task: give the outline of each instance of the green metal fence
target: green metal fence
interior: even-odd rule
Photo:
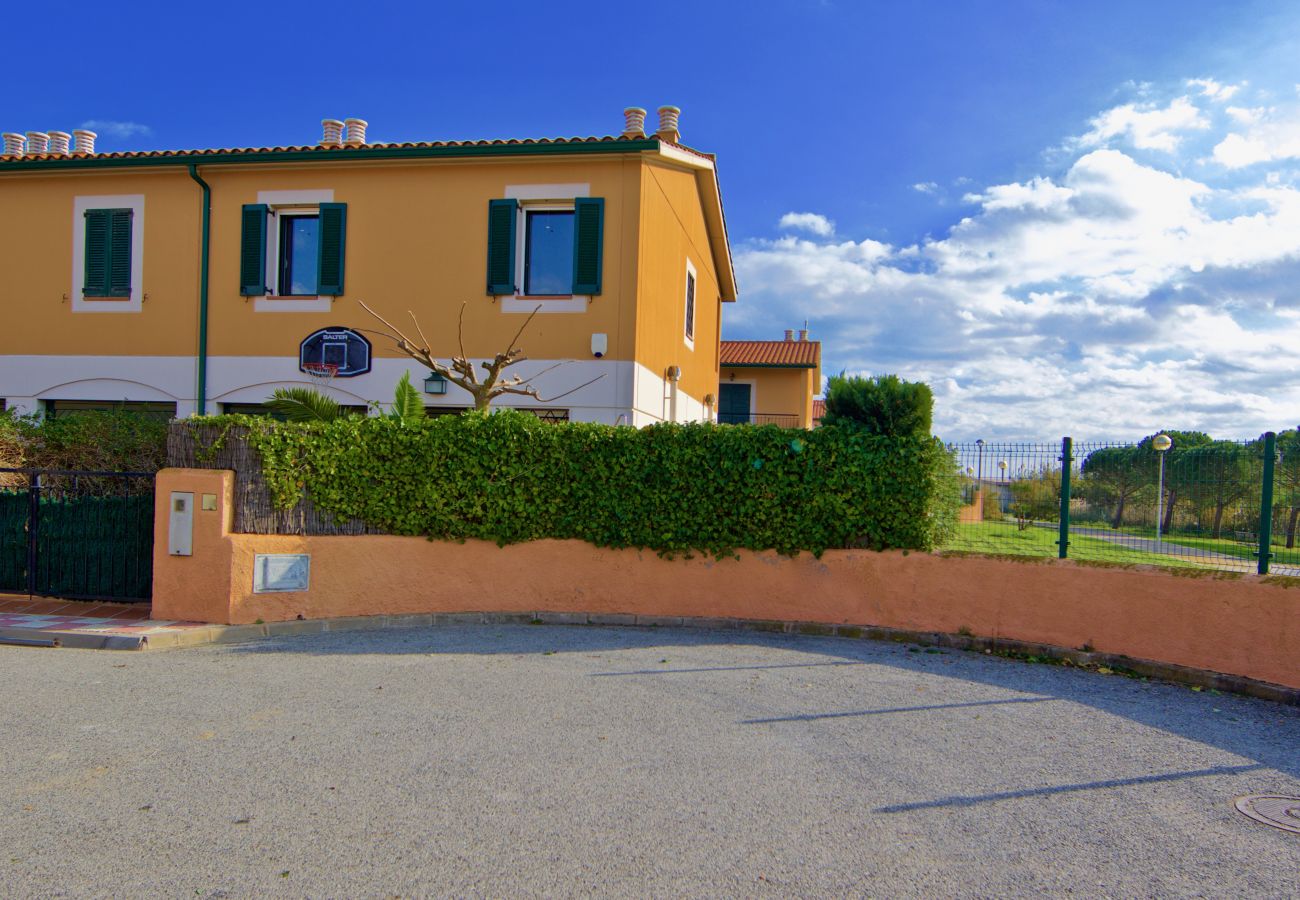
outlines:
[[[92,600],[143,601],[151,598],[153,529],[153,475],[144,473],[76,472],[0,469],[5,479],[0,491],[0,591]]]
[[[959,482],[963,498],[956,534],[944,549],[983,553],[1070,558],[1092,561],[1300,575],[1297,526],[1300,522],[1300,433],[1290,431],[1245,441],[1220,441],[1195,432],[1174,432],[1138,443],[1076,442],[1068,437],[1053,443],[988,443],[981,441],[948,445],[953,455],[953,478]]]

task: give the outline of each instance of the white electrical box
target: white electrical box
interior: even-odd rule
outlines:
[[[168,546],[169,555],[178,556],[192,556],[194,494],[191,492],[171,492],[170,498]]]
[[[306,554],[255,554],[253,593],[278,592],[301,592],[309,589],[310,575],[310,556]]]

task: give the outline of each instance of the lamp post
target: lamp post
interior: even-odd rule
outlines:
[[[1163,477],[1165,457],[1166,453],[1172,446],[1172,438],[1161,432],[1152,439],[1152,447],[1159,452],[1159,466],[1157,506],[1156,537],[1157,552],[1160,548],[1163,513]]]
[[[978,449],[977,470],[977,482],[982,481],[982,455],[985,443],[982,438],[975,441]]]
[[[998,501],[1000,513],[1005,514],[1007,509],[1007,496],[1008,492],[1006,487],[1008,463],[1005,459],[998,462],[999,476],[999,496]]]

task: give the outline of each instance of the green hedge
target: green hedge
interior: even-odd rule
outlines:
[[[649,548],[667,554],[703,552],[721,556],[740,548],[773,549],[787,554],[841,547],[930,549],[945,540],[953,525],[957,501],[949,474],[952,460],[935,438],[877,436],[854,429],[787,430],[773,426],[659,425],[641,429],[582,423],[546,424],[527,414],[505,411],[404,423],[384,418],[349,417],[327,424],[286,424],[250,416],[189,420],[202,426],[225,422],[247,426],[249,444],[261,454],[264,475],[277,506],[292,508],[306,491],[318,509],[393,533],[454,540],[479,538],[504,544],[542,538],[577,538],[599,546]]]

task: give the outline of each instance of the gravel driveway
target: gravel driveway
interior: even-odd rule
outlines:
[[[0,647],[0,883],[6,896],[363,897],[553,895],[701,896],[876,895],[1295,896],[1300,894],[1300,836],[1250,822],[1231,806],[1240,793],[1300,793],[1300,708],[976,654],[829,638],[667,629],[455,625],[433,630],[339,633],[170,652],[125,653]]]

